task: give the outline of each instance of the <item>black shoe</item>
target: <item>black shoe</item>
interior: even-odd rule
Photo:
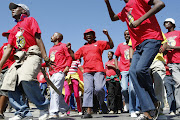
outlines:
[[[104,114],[108,114],[108,112],[109,112],[107,107],[104,101],[101,105],[103,115]]]
[[[92,118],[92,115],[90,114],[85,114],[81,116],[81,119]]]
[[[4,119],[5,118],[3,114],[0,113],[0,119]]]
[[[161,103],[162,102],[158,101],[154,104],[155,106],[155,110],[153,110],[149,112],[150,114],[153,118],[153,120],[156,120],[158,118],[160,110]]]

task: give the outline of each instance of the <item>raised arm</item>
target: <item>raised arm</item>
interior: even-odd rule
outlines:
[[[111,7],[109,0],[104,0],[106,4],[109,14],[110,17],[112,21],[116,21],[119,20],[118,15],[115,14]]]
[[[104,28],[103,32],[107,37],[109,41],[109,43],[111,50],[114,46],[114,44],[110,36],[109,35],[108,31],[105,29]]]
[[[130,27],[135,27],[139,26],[142,22],[153,15],[154,15],[158,12],[165,7],[164,1],[163,3],[161,0],[150,0],[148,4],[151,5],[153,5],[153,7],[145,14],[137,20],[131,23]]]
[[[73,60],[75,60],[74,53],[72,49],[71,48],[71,43],[68,42],[66,45],[66,46],[68,49],[69,53],[71,56]]]

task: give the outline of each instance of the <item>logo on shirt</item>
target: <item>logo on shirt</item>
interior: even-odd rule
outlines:
[[[24,31],[22,30],[20,30],[20,32],[19,30],[15,36],[16,36],[16,46],[19,48],[23,48],[24,47],[26,42],[25,43],[25,39],[23,35]]]
[[[96,44],[93,46],[98,46]]]
[[[57,51],[52,51],[54,52],[51,52],[50,56],[50,60],[53,61],[55,60],[55,55]]]
[[[130,8],[127,14],[128,19],[129,23],[129,26],[133,21],[134,23],[134,17],[131,15],[133,8]]]
[[[129,49],[126,49],[124,52],[124,56],[126,60],[129,60],[130,59],[129,54]]]
[[[168,40],[168,45],[171,46],[176,46],[176,40],[174,39],[178,36],[172,36],[174,37],[169,37]]]

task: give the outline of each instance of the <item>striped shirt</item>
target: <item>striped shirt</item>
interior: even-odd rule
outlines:
[[[79,60],[75,60],[77,61],[72,61],[71,66],[69,69],[68,75],[69,74],[73,74],[77,72],[79,67],[81,67],[81,64]]]

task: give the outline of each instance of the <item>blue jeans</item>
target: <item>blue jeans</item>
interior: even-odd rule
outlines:
[[[129,98],[128,89],[129,75],[129,71],[122,71],[121,74],[121,84],[122,90],[121,91],[124,98],[125,103],[128,104],[129,104]]]
[[[16,109],[15,115],[19,115],[23,117],[28,116],[32,116],[32,115],[29,110],[29,108],[25,102],[23,100],[23,90],[24,92],[30,101],[35,104],[37,108],[41,110],[45,110],[48,109],[49,101],[50,100],[45,99],[45,98],[41,93],[41,89],[40,91],[39,85],[37,81],[22,81],[20,85],[16,87],[15,91],[9,91],[8,93],[9,101],[12,107]]]
[[[131,79],[136,93],[139,99],[140,104],[142,112],[144,112],[155,109],[154,103],[158,101],[157,100],[154,92],[152,80],[148,71],[148,67],[149,68],[158,52],[161,45],[161,41],[159,40],[158,40],[149,39],[144,41],[136,47],[136,51],[134,52],[131,64],[130,71],[129,69]]]
[[[131,80],[129,75],[129,71],[122,71],[121,74],[121,81],[122,93],[125,99],[125,103],[129,103],[129,111],[130,113],[133,112],[141,110],[138,108],[140,107],[138,98],[136,94]],[[129,97],[128,94],[128,81],[129,83]]]
[[[174,84],[175,86],[175,82],[172,77],[173,76],[164,76],[166,77],[162,80],[164,80],[164,84],[166,91],[168,103],[170,108],[170,112],[176,112],[176,103],[174,93],[175,89]]]

